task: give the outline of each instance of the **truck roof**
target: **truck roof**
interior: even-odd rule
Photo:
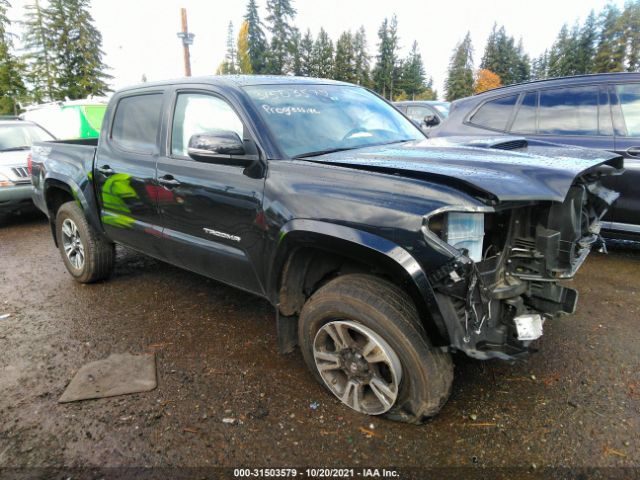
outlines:
[[[119,89],[120,92],[156,86],[163,86],[181,84],[206,84],[231,88],[238,88],[247,86],[264,85],[308,85],[312,84],[317,85],[321,84],[326,85],[339,85],[352,86],[353,84],[339,81],[321,78],[289,76],[271,75],[207,75],[209,76],[188,77],[152,82],[138,84]]]

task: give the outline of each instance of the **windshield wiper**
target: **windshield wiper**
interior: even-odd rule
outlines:
[[[352,150],[362,148],[362,145],[357,147],[346,147],[329,149],[314,151],[297,155],[293,157],[294,159],[311,157],[316,156],[343,151]]]
[[[328,149],[310,152],[297,155],[293,157],[294,159],[311,157],[316,156],[350,150],[354,150],[363,148],[402,143],[414,140],[415,139],[403,139],[401,140],[396,140],[388,142],[375,143],[371,144],[361,145],[353,147],[347,147]]]
[[[31,148],[30,146],[20,146],[16,147],[12,147],[8,148],[0,149],[1,152],[5,152],[16,151],[27,150]]]

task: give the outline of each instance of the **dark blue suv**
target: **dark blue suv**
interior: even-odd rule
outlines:
[[[637,240],[640,232],[640,73],[611,73],[558,78],[529,82],[496,89],[456,101],[452,104],[449,117],[444,123],[430,131],[429,137],[456,136],[486,136],[490,134],[508,134],[552,142],[614,151],[625,156],[625,172],[622,176],[610,177],[605,181],[607,186],[621,193],[619,200],[608,216],[604,225],[610,236]]]

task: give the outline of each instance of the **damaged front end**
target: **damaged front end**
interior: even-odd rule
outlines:
[[[573,277],[594,245],[601,241],[600,232],[601,220],[607,210],[617,198],[618,194],[601,186],[598,180],[601,175],[611,173],[596,169],[577,179],[566,195],[564,202],[517,202],[498,204],[494,207],[445,207],[425,217],[423,231],[426,240],[434,248],[450,257],[449,261],[431,273],[430,278],[445,324],[451,347],[477,359],[499,358],[513,359],[531,352],[531,342],[541,336],[544,321],[576,310],[578,292],[559,283]]]

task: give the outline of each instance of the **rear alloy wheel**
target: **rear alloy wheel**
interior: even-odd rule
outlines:
[[[107,278],[112,272],[115,260],[115,245],[98,233],[88,222],[80,206],[74,202],[66,202],[56,212],[55,222],[57,243],[63,260],[68,271],[80,283],[90,283]]]
[[[369,328],[351,321],[333,321],[322,326],[315,337],[313,352],[317,369],[328,389],[344,403],[356,411],[371,415],[377,415],[387,412],[396,402],[402,377],[402,369],[399,358],[386,341]]]
[[[80,237],[77,226],[73,220],[68,218],[63,221],[61,229],[62,231],[62,245],[67,258],[73,267],[80,270],[83,268],[85,259],[85,253],[84,246]]]

